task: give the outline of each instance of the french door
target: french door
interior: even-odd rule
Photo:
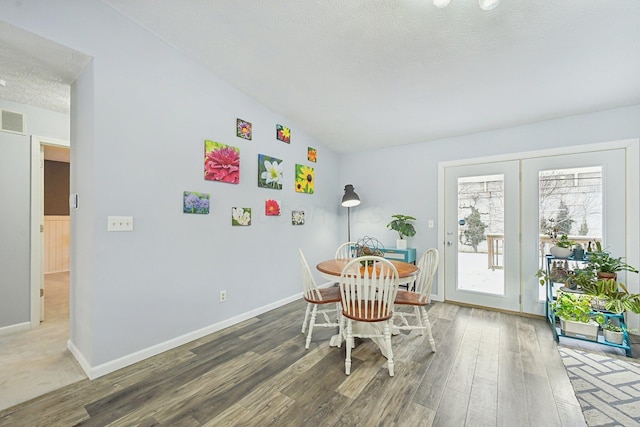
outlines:
[[[544,294],[534,274],[541,268],[545,250],[545,236],[542,227],[549,219],[564,222],[566,234],[585,242],[598,239],[610,252],[625,256],[625,152],[622,148],[602,151],[447,167],[444,172],[444,282],[445,300],[516,312],[544,315]]]

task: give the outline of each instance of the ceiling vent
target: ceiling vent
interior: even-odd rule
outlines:
[[[0,123],[1,127],[0,130],[7,132],[22,134],[25,135],[24,126],[24,115],[20,113],[13,112],[5,110],[1,110],[1,116]]]

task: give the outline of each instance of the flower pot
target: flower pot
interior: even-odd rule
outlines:
[[[622,345],[623,341],[623,332],[619,332],[607,330],[608,329],[603,329],[603,332],[605,341],[616,344]]]
[[[551,246],[550,251],[553,256],[557,258],[567,258],[572,255],[572,249],[570,248],[566,248],[555,246]]]
[[[566,336],[595,340],[597,339],[599,325],[595,320],[591,320],[587,323],[567,320],[560,318],[561,329]]]
[[[598,279],[610,279],[617,280],[617,273],[613,272],[606,272],[598,271],[597,274]]]
[[[403,239],[397,239],[396,241],[396,245],[397,249],[407,249],[407,240]]]

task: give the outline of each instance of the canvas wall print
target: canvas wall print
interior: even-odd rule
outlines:
[[[249,140],[253,139],[252,138],[252,125],[251,123],[246,121],[239,118],[237,118],[237,136],[244,139]]]
[[[281,212],[281,202],[278,200],[271,199],[267,199],[265,203],[265,212],[266,216],[280,216]]]
[[[292,225],[304,225],[305,221],[305,215],[304,211],[297,210],[293,210],[295,211],[292,211]]]
[[[291,133],[290,129],[286,127],[279,124],[278,123],[276,127],[277,133],[277,139],[286,143],[290,143],[291,137]]]
[[[251,225],[251,208],[233,207],[232,210],[232,226],[247,226]]]
[[[317,151],[315,148],[309,147],[308,148],[308,161],[313,162],[315,163],[317,160]]]
[[[283,161],[279,159],[262,154],[258,154],[258,186],[261,187],[281,190],[283,183]]]
[[[183,213],[196,214],[209,214],[210,206],[210,194],[196,192],[184,191],[183,196]]]
[[[299,164],[296,164],[295,169],[296,170],[295,187],[296,192],[311,194],[315,193],[314,192],[314,168]]]
[[[217,142],[209,140],[205,140],[205,153],[204,164],[205,180],[216,181],[234,184],[238,184],[240,175],[240,149]]]

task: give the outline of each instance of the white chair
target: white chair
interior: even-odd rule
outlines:
[[[339,286],[341,297],[342,312],[341,331],[345,338],[346,355],[345,362],[345,373],[349,376],[351,368],[351,350],[354,345],[354,337],[378,339],[377,343],[388,359],[387,363],[390,376],[394,376],[394,369],[393,354],[391,344],[391,329],[393,325],[393,317],[394,301],[398,292],[399,276],[395,266],[385,258],[373,256],[363,256],[351,260],[344,268],[341,275]],[[366,268],[361,264],[366,263]]]
[[[318,287],[301,249],[299,249],[299,255],[302,272],[303,284],[303,295],[307,303],[304,320],[302,326],[303,335],[308,325],[308,332],[306,340],[305,349],[309,348],[314,327],[334,327],[338,328],[340,325],[340,295],[339,288],[335,287],[321,288]],[[316,323],[318,313],[322,316],[324,323]]]
[[[339,246],[335,254],[334,259],[351,259],[356,257],[356,248],[357,242],[346,242]]]
[[[418,263],[420,270],[416,283],[415,291],[403,290],[399,290],[395,299],[394,324],[394,330],[420,330],[422,336],[426,332],[432,351],[436,351],[435,342],[432,335],[431,326],[428,317],[427,311],[425,307],[430,303],[430,297],[433,283],[433,279],[438,265],[439,255],[438,250],[433,248],[427,250],[421,257]],[[403,311],[403,307],[413,307],[411,311]],[[415,319],[412,324],[409,319]]]

